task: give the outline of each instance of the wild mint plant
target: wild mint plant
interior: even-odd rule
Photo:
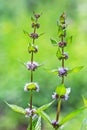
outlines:
[[[71,88],[66,87],[65,82],[65,78],[72,72],[78,72],[84,67],[82,66],[76,67],[72,69],[67,68],[65,65],[65,61],[67,61],[69,57],[67,52],[65,52],[65,48],[66,48],[68,44],[72,42],[72,37],[71,35],[68,39],[67,34],[67,26],[65,13],[63,13],[60,17],[58,22],[57,23],[58,31],[58,35],[57,33],[59,40],[60,41],[54,40],[56,39],[51,38],[51,41],[52,45],[57,47],[57,50],[56,55],[59,62],[61,62],[61,66],[59,68],[51,70],[52,73],[57,75],[59,76],[61,80],[61,84],[56,87],[55,91],[52,96],[52,100],[53,99],[57,101],[57,108],[56,117],[55,119],[51,121],[51,123],[54,129],[56,130],[62,127],[64,123],[68,121],[78,114],[83,110],[84,110],[85,107],[83,107],[71,113],[65,117],[60,121],[60,116],[61,108],[62,100],[63,100],[67,101],[69,97],[70,91],[71,93]]]
[[[65,51],[65,46],[66,48],[69,42],[70,44],[72,37],[69,37],[66,41],[66,31],[67,27],[65,15],[64,12],[60,17],[59,21],[58,23],[57,21],[59,42],[55,41],[57,40],[51,39],[52,46],[53,45],[57,47],[57,51],[56,54],[57,58],[61,63],[61,67],[58,68],[51,71],[54,74],[58,75],[61,79],[61,84],[56,87],[55,91],[52,95],[52,100],[50,103],[43,105],[42,106],[38,108],[35,105],[34,107],[33,101],[34,91],[39,92],[39,88],[40,89],[38,84],[35,80],[34,82],[34,72],[42,65],[37,63],[39,62],[34,61],[34,55],[38,53],[38,47],[36,44],[36,40],[44,33],[38,34],[37,31],[40,27],[40,23],[38,21],[41,15],[42,14],[39,14],[33,13],[34,16],[31,19],[32,23],[31,27],[33,28],[33,32],[31,33],[24,31],[25,34],[29,37],[30,41],[28,45],[28,52],[30,56],[30,60],[25,63],[23,63],[27,70],[29,71],[30,75],[30,79],[26,84],[25,82],[24,90],[25,92],[29,92],[29,95],[30,99],[27,107],[25,108],[15,105],[7,103],[6,101],[6,103],[12,110],[21,114],[22,114],[29,119],[29,122],[27,130],[41,130],[41,118],[42,118],[48,123],[56,130],[62,127],[64,123],[65,123],[74,117],[87,107],[87,101],[83,96],[84,106],[80,108],[69,114],[61,120],[60,119],[61,106],[62,100],[68,100],[70,92],[71,92],[71,88],[66,88],[65,85],[65,77],[72,72],[76,72],[80,71],[83,67],[83,66],[76,67],[72,69],[67,69],[69,68],[65,67],[65,60],[68,60],[68,55]],[[51,119],[47,113],[45,112],[44,111],[52,105],[56,100],[57,102],[57,107],[56,118],[53,120],[51,120]],[[41,100],[42,102],[42,99]]]
[[[30,74],[30,79],[24,86],[24,90],[25,92],[29,92],[30,101],[29,102],[27,108],[23,109],[25,108],[16,105],[5,103],[14,111],[20,113],[24,115],[29,119],[29,124],[27,130],[41,130],[41,117],[43,118],[51,124],[51,120],[50,119],[44,111],[45,110],[52,105],[54,101],[53,101],[38,108],[33,105],[33,101],[34,91],[39,92],[39,88],[40,90],[38,83],[34,81],[34,72],[43,64],[39,64],[35,61],[34,60],[34,56],[37,52],[38,54],[38,46],[36,45],[36,41],[40,36],[44,34],[45,33],[38,34],[37,31],[40,27],[40,23],[38,21],[41,15],[42,14],[37,14],[33,12],[33,15],[35,16],[31,17],[32,24],[31,26],[33,30],[32,34],[25,31],[23,32],[29,37],[30,41],[28,45],[28,52],[30,56],[30,61],[28,61],[25,63],[23,63],[23,64],[29,72]]]

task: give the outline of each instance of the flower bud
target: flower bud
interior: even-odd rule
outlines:
[[[55,91],[52,96],[52,99],[56,99],[55,100],[59,98],[59,96]]]
[[[60,42],[59,41],[58,46],[62,48],[66,46],[68,44],[65,42]]]
[[[36,113],[35,115],[36,110],[34,109],[27,108],[25,109],[26,113],[26,117],[31,117],[32,115],[32,118],[35,117]]]
[[[31,33],[30,36],[31,38],[36,39],[38,38],[38,34],[36,33]]]
[[[54,128],[58,128],[58,122],[56,120],[52,120],[54,121],[51,121],[51,123]]]
[[[36,71],[35,70],[37,69],[38,65],[38,63],[36,62],[28,62],[25,64],[28,70]]]
[[[34,15],[37,20],[40,16],[40,14],[36,14]]]
[[[63,56],[64,54],[64,59],[67,60],[68,58],[68,54],[64,52]]]
[[[63,76],[67,76],[67,73],[68,69],[66,68],[59,68],[58,73],[59,71],[59,75],[60,77]]]

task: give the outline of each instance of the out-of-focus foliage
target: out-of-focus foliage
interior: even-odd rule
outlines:
[[[87,7],[86,8],[87,3],[86,0],[66,0],[62,1],[56,0],[15,0],[16,1],[8,0],[0,0],[0,130],[21,130],[25,130],[27,126],[26,119],[18,114],[11,112],[4,102],[4,99],[10,103],[17,104],[26,108],[29,100],[29,93],[26,94],[23,90],[26,82],[29,82],[29,73],[23,65],[19,61],[25,62],[29,60],[29,56],[27,52],[28,43],[32,41],[26,36],[24,35],[23,30],[25,30],[30,33],[32,32],[31,25],[31,20],[32,12],[35,11],[38,13],[42,12],[42,15],[40,19],[41,27],[38,33],[45,33],[45,35],[41,36],[36,44],[38,44],[39,49],[39,53],[35,57],[35,61],[38,61],[40,63],[44,63],[44,66],[40,67],[35,73],[34,80],[37,81],[40,86],[40,93],[34,93],[33,103],[37,106],[39,106],[45,103],[48,103],[51,98],[52,93],[55,89],[59,81],[60,85],[60,78],[56,75],[51,74],[45,71],[44,67],[49,69],[53,69],[56,67],[60,66],[60,61],[56,62],[56,56],[55,52],[57,51],[56,48],[51,45],[50,38],[52,35],[55,39],[57,36],[57,27],[56,22],[60,15],[64,10],[67,15],[67,21],[68,25],[67,26],[68,30],[67,32],[69,36],[73,35],[72,43],[68,45],[66,52],[70,53],[69,54],[69,59],[66,63],[66,67],[72,68],[75,66],[84,66],[83,70],[75,74],[71,74],[66,77],[66,86],[73,88],[69,98],[68,102],[64,102],[62,106],[62,110],[65,114],[72,109],[76,108],[82,104],[81,96],[83,95],[86,96],[87,90],[87,74],[86,76],[87,70],[87,58],[86,54],[87,52],[87,48],[86,44],[87,38],[86,33],[87,35],[87,15],[86,17]],[[73,129],[79,130],[80,128],[79,123],[79,121],[81,125],[82,115],[80,120],[75,120],[74,125],[72,126],[79,126],[79,127]],[[69,125],[68,123],[68,127],[66,126],[68,130]],[[78,124],[75,125],[75,122]],[[51,110],[55,110],[54,108]],[[49,129],[47,125],[47,129]],[[71,129],[71,126],[69,129],[73,130]]]

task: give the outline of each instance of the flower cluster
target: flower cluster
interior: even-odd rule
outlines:
[[[25,64],[28,70],[30,70],[35,71],[39,65],[38,64],[37,62],[30,62],[30,61],[26,63]]]
[[[24,116],[29,117],[33,116],[32,117],[33,119],[38,115],[34,113],[37,111],[34,109],[27,108],[25,109],[26,115]]]
[[[67,74],[68,68],[59,68],[58,72],[59,74],[59,76],[67,76]]]
[[[26,83],[24,87],[24,91],[35,90],[37,92],[39,92],[39,85],[37,83],[33,82],[29,83]]]
[[[60,96],[60,95],[55,92],[53,93],[52,98],[52,99],[56,99],[55,100],[59,98],[66,100],[68,100],[69,95],[71,91],[71,88],[66,88],[66,93],[65,94]]]

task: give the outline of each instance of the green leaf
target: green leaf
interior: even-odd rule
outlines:
[[[61,58],[64,57],[61,52],[60,48],[58,48],[58,50],[56,54],[56,55],[59,60],[63,59]]]
[[[58,74],[58,72],[59,74],[58,69],[54,69],[49,71],[54,74]]]
[[[35,127],[38,121],[38,118],[34,118],[36,119],[32,120],[32,130],[35,130]],[[29,123],[27,130],[30,130],[30,125]]]
[[[68,72],[68,74],[74,72],[75,73],[80,71],[83,67],[84,66],[78,66],[80,67],[76,67],[70,70],[68,70],[67,74]]]
[[[29,45],[28,48],[29,53],[34,52],[36,51],[36,47],[33,45]]]
[[[31,21],[35,23],[35,18],[31,17]]]
[[[39,116],[37,123],[35,127],[35,130],[41,130],[41,116]]]
[[[27,88],[29,90],[36,90],[36,86],[37,88],[36,83],[32,83],[28,85]]]
[[[27,36],[29,36],[29,33],[27,31],[23,30],[24,34]]]
[[[45,34],[46,33],[41,33],[39,36],[39,37]]]
[[[36,113],[38,113],[45,110],[53,104],[55,100],[53,100],[53,101],[49,103],[42,106],[36,110]]]
[[[50,38],[52,45],[56,46],[57,45],[57,41],[52,38]]]
[[[61,25],[59,25],[58,28],[58,35],[59,37],[64,36],[64,33],[65,29],[64,31]]]
[[[81,98],[83,98],[84,106],[87,107],[87,98],[86,100],[84,96]]]
[[[10,104],[9,105],[6,101],[6,104],[14,111],[22,114],[26,114],[25,109],[16,105]]]
[[[72,42],[72,36],[70,36],[70,37],[66,39],[67,44],[73,43]]]
[[[60,20],[59,18],[61,24],[65,24],[65,13],[64,13],[60,16]]]
[[[86,107],[82,107],[72,112],[65,117],[63,117],[65,118],[61,120],[59,124],[61,126],[62,125],[73,118],[77,115],[81,113]]]
[[[64,84],[59,85],[61,86],[57,86],[56,91],[56,92],[59,96],[64,95],[65,95],[66,91],[66,89],[64,85]]]
[[[42,111],[38,113],[42,118],[50,124],[51,124],[51,120],[49,116],[43,111]]]

